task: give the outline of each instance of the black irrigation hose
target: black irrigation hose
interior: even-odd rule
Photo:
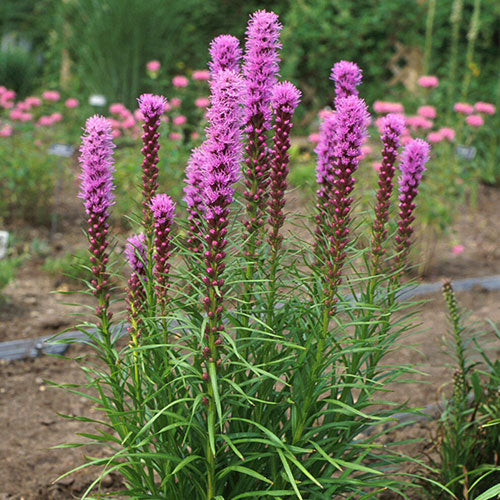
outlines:
[[[3,342],[0,343],[0,360],[6,360],[11,361],[37,357],[43,354],[64,354],[69,346],[71,339],[75,342],[82,342],[89,341],[89,335],[81,331],[69,331],[57,336],[57,339],[52,342],[49,340],[55,337],[50,335],[33,339],[25,339]],[[500,275],[470,278],[453,281],[453,287],[455,291],[469,291],[476,287],[489,291],[500,290]],[[417,297],[434,293],[440,291],[442,287],[442,281],[428,284],[421,284],[403,291],[399,296],[399,300],[406,300]],[[126,334],[126,325],[123,324],[115,328],[116,335],[122,336]]]

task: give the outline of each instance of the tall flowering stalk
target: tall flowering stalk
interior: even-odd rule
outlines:
[[[108,327],[112,314],[109,310],[109,278],[107,267],[109,257],[107,248],[109,243],[108,239],[110,208],[114,203],[113,189],[114,191],[113,176],[114,169],[112,156],[114,147],[112,140],[112,128],[110,122],[101,116],[95,115],[87,120],[80,150],[81,182],[79,197],[83,199],[88,221],[89,250],[91,254],[90,260],[92,267],[93,278],[91,282],[93,294],[98,298],[98,305],[96,309],[96,315],[101,319],[101,328],[105,334],[109,333]]]
[[[366,134],[369,116],[365,101],[354,95],[337,100],[337,111],[325,120],[329,129],[333,131],[333,151],[329,151],[329,156],[333,156],[334,160],[332,167],[328,169],[326,178],[330,188],[322,190],[320,194],[328,205],[329,209],[321,221],[325,226],[316,232],[318,239],[321,231],[326,231],[328,248],[323,248],[321,253],[326,256],[327,276],[325,287],[325,305],[329,315],[334,315],[336,301],[335,294],[341,281],[341,273],[346,256],[345,248],[349,240],[349,233],[350,211],[353,200],[352,196],[355,180],[353,176],[358,167],[361,153],[361,145]],[[322,247],[325,241],[322,237],[316,244]],[[323,138],[330,139],[331,135],[326,133]],[[333,180],[328,177],[333,173]],[[322,145],[325,150],[327,145]]]
[[[243,71],[246,80],[247,92],[245,103],[246,113],[245,117],[247,140],[246,151],[245,190],[244,195],[247,201],[247,218],[245,225],[249,235],[246,254],[251,260],[256,257],[256,249],[260,243],[258,236],[258,232],[265,222],[265,216],[268,193],[270,162],[267,143],[267,133],[271,126],[271,104],[272,90],[276,82],[279,69],[279,50],[281,46],[279,35],[282,28],[275,13],[262,10],[254,13],[250,19],[247,31],[246,51],[244,56]]]
[[[330,78],[335,84],[335,107],[339,99],[353,95],[357,96],[359,92],[356,88],[362,83],[362,72],[356,63],[342,60],[334,64],[332,68]]]
[[[414,231],[412,224],[415,218],[413,214],[416,207],[415,203],[415,199],[418,193],[418,189],[430,152],[430,147],[428,143],[421,139],[412,139],[406,146],[403,152],[400,166],[401,174],[399,178],[399,211],[398,229],[396,237],[396,254],[395,269],[400,270],[404,267],[411,242],[411,236]]]
[[[271,227],[271,231],[268,240],[272,248],[274,259],[284,237],[279,233],[284,221],[283,209],[285,204],[285,193],[287,186],[288,165],[289,161],[290,135],[293,124],[292,120],[293,114],[300,101],[301,93],[291,82],[283,82],[275,85],[272,96],[272,104],[275,111],[274,138],[274,144],[272,156],[270,177],[271,181],[269,207],[269,217],[268,221]]]
[[[205,206],[206,232],[204,236],[206,250],[204,254],[206,271],[203,281],[206,287],[206,293],[203,299],[203,304],[208,317],[205,333],[206,344],[203,348],[203,356],[206,361],[207,370],[203,376],[207,383],[207,396],[203,400],[208,406],[207,422],[210,436],[215,433],[216,421],[216,406],[217,376],[217,370],[222,360],[219,351],[223,341],[221,335],[225,328],[222,321],[224,290],[225,248],[227,244],[226,238],[230,204],[233,200],[235,183],[239,178],[242,153],[242,110],[241,106],[244,94],[244,80],[232,70],[224,70],[214,75],[211,85],[211,106],[208,112],[207,140],[202,145],[203,156],[203,169],[202,198]],[[216,486],[215,471],[215,447],[213,441],[208,440],[206,450],[208,465],[208,482],[207,499],[215,496]]]
[[[238,72],[240,67],[240,61],[242,56],[242,52],[238,38],[230,35],[219,35],[211,41],[209,52],[212,60],[208,63],[212,76],[221,71],[228,70]]]
[[[390,199],[393,189],[393,179],[395,172],[395,166],[398,155],[398,150],[400,146],[400,140],[405,124],[403,117],[395,114],[389,114],[383,118],[382,125],[383,132],[381,138],[383,143],[382,158],[382,163],[379,172],[377,198],[377,202],[375,208],[375,219],[373,225],[372,234],[373,269],[376,274],[382,271],[380,261],[386,250],[383,246],[387,236],[387,230],[386,225],[388,221],[390,204]]]
[[[143,141],[143,147],[141,151],[144,157],[142,164],[142,178],[143,186],[142,191],[143,199],[142,203],[143,207],[143,224],[148,232],[152,225],[152,221],[150,207],[151,201],[158,188],[158,169],[157,165],[159,160],[158,154],[159,146],[159,135],[160,119],[164,112],[167,101],[164,97],[151,94],[142,94],[138,100],[140,111],[144,117],[142,141]]]
[[[156,291],[156,299],[160,309],[160,313],[163,317],[166,313],[168,282],[168,276],[170,269],[169,259],[171,254],[171,237],[170,233],[175,213],[175,204],[169,196],[165,194],[158,194],[151,200],[151,210],[153,215],[154,225],[154,250],[155,266],[154,271]]]

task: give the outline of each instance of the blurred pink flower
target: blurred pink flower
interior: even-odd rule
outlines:
[[[410,136],[412,135],[402,135],[401,140],[402,145],[406,145],[414,139]]]
[[[383,163],[375,161],[377,162],[372,162],[372,167],[375,171],[379,172],[382,166],[382,164]]]
[[[14,105],[13,101],[4,98],[4,96],[3,95],[0,99],[0,106],[4,108],[5,109],[10,109],[14,107]]]
[[[22,115],[23,115],[23,111],[19,109],[13,109],[9,114],[10,119],[16,121],[16,120],[20,120]]]
[[[187,87],[189,83],[189,81],[185,76],[181,75],[177,75],[172,79],[172,83],[174,86],[175,87],[184,88],[182,87]]]
[[[370,155],[373,151],[372,147],[368,145],[362,145],[361,148],[361,152],[360,159],[362,159],[366,158],[366,156]]]
[[[437,143],[442,142],[445,138],[441,132],[440,131],[430,132],[427,136],[427,140],[431,143]]]
[[[15,99],[16,95],[16,91],[7,89],[3,92],[2,97],[5,100],[11,100]]]
[[[432,119],[436,118],[436,110],[433,106],[427,105],[418,108],[417,113],[420,116],[425,118]]]
[[[8,125],[4,125],[1,129],[0,127],[0,137],[8,137],[12,135],[12,130],[13,130],[11,126],[7,124]]]
[[[29,105],[31,107],[37,107],[41,105],[42,103],[41,99],[37,97],[33,96],[32,96],[25,98],[25,103]]]
[[[325,108],[325,109],[320,110],[318,113],[318,115],[320,119],[324,119],[330,116],[333,112],[333,110]]]
[[[187,122],[187,118],[183,115],[179,115],[175,117],[174,117],[172,121],[174,125],[183,125]]]
[[[199,139],[200,135],[197,131],[191,133],[191,139],[195,140]]]
[[[464,252],[465,248],[463,245],[459,244],[452,246],[452,252],[454,255],[458,255]]]
[[[144,119],[144,117],[140,109],[136,109],[133,114],[133,115],[137,122],[138,121],[143,121]]]
[[[389,113],[404,113],[404,106],[400,103],[396,102],[378,101],[374,101],[373,108],[376,113],[384,114]]]
[[[26,101],[22,101],[17,103],[16,108],[21,111],[27,111],[32,107]]]
[[[54,123],[51,115],[44,115],[39,118],[36,124],[36,126],[40,127],[45,126],[50,126]]]
[[[175,108],[180,106],[182,102],[183,101],[179,98],[175,97],[170,100],[170,102],[171,106]]]
[[[73,109],[78,107],[79,106],[79,102],[78,99],[74,98],[68,98],[65,102],[65,106],[70,109]]]
[[[479,115],[469,115],[470,116],[467,116],[465,122],[469,125],[473,127],[481,127],[484,123],[484,119]]]
[[[110,113],[115,114],[119,114],[123,112],[127,108],[121,103],[114,103],[110,105],[109,109]]]
[[[491,115],[495,114],[496,110],[496,107],[492,104],[484,102],[476,102],[474,106],[475,110],[478,112]]]
[[[438,87],[439,83],[439,79],[435,76],[429,75],[425,75],[420,77],[417,81],[418,85],[425,88],[434,88]]]
[[[161,68],[161,63],[157,60],[150,60],[146,65],[146,70],[154,73],[158,72]]]
[[[205,97],[200,97],[195,100],[195,105],[200,108],[205,108],[209,106],[210,102],[209,98]]]
[[[454,129],[447,127],[443,127],[445,128],[442,128],[438,131],[443,137],[451,142],[454,141],[455,137],[456,134]]]
[[[426,130],[428,130],[432,128],[433,124],[433,122],[429,120],[428,119],[418,115],[414,115],[416,116],[411,116],[406,118],[406,124],[410,127],[414,129],[416,129],[420,128]]]
[[[318,143],[320,138],[320,134],[318,133],[311,133],[308,137],[309,141],[313,143]]]
[[[130,114],[125,120],[121,122],[121,127],[124,129],[129,129],[133,127],[134,127],[135,123],[136,123],[134,117]]]
[[[469,115],[473,113],[474,109],[473,106],[467,103],[457,102],[459,103],[455,103],[454,107],[454,111],[458,113]]]
[[[114,128],[113,127],[112,133],[111,131],[113,138],[116,138],[122,135],[122,133],[120,129]]]
[[[57,102],[60,98],[60,94],[58,91],[48,90],[47,90],[42,93],[43,100],[44,99],[48,101],[55,102]]]
[[[63,117],[64,116],[60,113],[56,112],[57,113],[53,113],[50,115],[53,123],[56,123],[62,121]]]
[[[174,141],[180,141],[182,138],[182,134],[181,134],[177,132],[172,132],[169,134],[169,138]]]
[[[5,86],[0,86],[0,96],[2,96],[7,89]]]
[[[192,76],[193,80],[200,81],[206,81],[210,79],[210,71],[208,70],[197,70],[193,71]]]

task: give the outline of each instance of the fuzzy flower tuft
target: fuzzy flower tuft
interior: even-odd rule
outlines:
[[[164,113],[167,102],[166,98],[162,96],[150,94],[146,93],[141,95],[138,99],[139,108],[141,112],[145,118],[151,119],[155,117],[160,117]]]
[[[128,238],[127,241],[124,252],[127,260],[133,272],[139,276],[145,276],[145,265],[147,258],[146,245],[147,247],[146,237],[144,233],[135,234]]]
[[[158,194],[152,199],[151,204],[151,208],[155,221],[161,224],[167,223],[171,224],[174,216],[175,208],[175,204],[169,196],[165,194]]]
[[[114,203],[113,188],[113,175],[114,169],[112,155],[115,146],[112,141],[111,124],[107,119],[101,116],[95,115],[86,121],[85,132],[82,138],[82,145],[80,149],[80,161],[82,172],[80,176],[81,186],[79,197],[84,200],[85,208],[88,215],[97,214],[105,217],[109,216],[109,207]]]
[[[278,109],[285,113],[290,114],[294,112],[300,101],[301,93],[293,84],[287,81],[284,81],[276,84],[273,88],[271,100],[274,109]]]
[[[335,85],[336,100],[342,98],[352,95],[358,95],[357,87],[362,83],[362,72],[358,65],[352,62],[341,60],[343,61],[336,62],[331,71],[330,80],[334,81]]]
[[[212,75],[223,70],[239,71],[240,60],[242,56],[242,52],[238,38],[230,35],[219,35],[211,41],[209,52],[212,60],[208,63]]]
[[[271,117],[270,104],[272,88],[276,82],[279,69],[279,51],[281,47],[279,37],[282,26],[276,13],[259,10],[251,16],[246,33],[247,37],[245,57],[243,67],[243,73],[247,81],[246,119],[247,123],[258,116],[263,117],[264,128],[269,130]]]

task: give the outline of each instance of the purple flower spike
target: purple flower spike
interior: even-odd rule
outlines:
[[[146,237],[143,232],[138,235],[134,235],[128,238],[125,250],[125,255],[132,270],[128,283],[128,293],[126,298],[128,314],[128,320],[130,324],[129,331],[131,333],[133,343],[137,346],[137,339],[140,335],[142,321],[140,315],[145,306],[146,294],[144,287],[144,282],[146,281],[147,245]]]
[[[184,189],[185,195],[184,200],[187,204],[188,210],[188,222],[189,224],[187,242],[188,248],[193,254],[200,254],[203,249],[203,244],[201,239],[202,215],[204,210],[204,206],[201,192],[203,183],[204,173],[202,169],[205,156],[202,145],[192,151],[186,170],[186,177],[185,181],[187,185]]]
[[[229,209],[234,193],[234,183],[239,179],[239,165],[242,154],[242,106],[245,87],[243,79],[233,71],[224,70],[214,75],[211,85],[211,107],[208,112],[207,138],[201,147],[199,160],[203,174],[201,195],[205,208],[204,216],[206,221],[204,240],[206,248],[205,255],[206,274],[203,278],[203,282],[206,286],[206,294],[202,300],[209,319],[205,332],[207,341],[202,353],[209,364],[220,362],[218,351],[222,343],[221,333],[224,329],[222,318],[223,306],[224,264]]]
[[[143,175],[142,173],[143,188],[142,192],[143,196],[143,212],[144,218],[143,223],[146,228],[151,227],[150,203],[158,187],[157,176],[158,178],[158,171],[157,164],[159,160],[158,156],[159,144],[159,134],[160,118],[164,112],[167,101],[164,97],[151,94],[142,94],[138,100],[140,110],[144,117],[144,121],[143,128],[144,132],[142,138],[144,146],[141,151],[144,157],[142,165]]]
[[[329,308],[329,312],[332,316],[336,310],[336,291],[341,281],[341,274],[346,255],[345,248],[349,240],[349,227],[351,206],[353,201],[352,194],[355,181],[353,174],[358,167],[363,140],[366,135],[369,115],[365,101],[353,95],[348,97],[338,99],[337,106],[337,112],[325,119],[323,133],[319,141],[328,141],[317,148],[324,156],[317,161],[334,158],[333,165],[322,164],[319,169],[319,177],[323,182],[318,193],[318,211],[316,235],[317,239],[316,246],[319,255],[326,259],[327,271],[327,281],[325,289],[325,306]]]
[[[103,323],[111,319],[112,314],[109,310],[109,277],[106,269],[109,257],[107,252],[109,224],[108,225],[109,211],[114,202],[113,189],[114,189],[113,176],[114,169],[112,156],[114,147],[112,140],[112,130],[110,122],[103,117],[96,115],[87,120],[80,150],[81,182],[79,197],[83,199],[88,218],[89,250],[91,254],[90,260],[94,277],[91,282],[94,295],[99,298],[99,305],[96,309],[96,314],[101,317]]]
[[[285,203],[285,193],[287,186],[286,179],[289,171],[288,167],[289,159],[288,151],[290,147],[290,133],[293,126],[292,119],[293,114],[300,101],[301,93],[291,82],[283,82],[275,85],[273,89],[272,98],[272,104],[275,111],[276,118],[274,128],[275,132],[274,137],[274,141],[273,158],[270,177],[271,181],[271,195],[269,203],[269,217],[268,221],[271,226],[271,233],[269,237],[269,242],[273,249],[275,254],[281,245],[283,237],[279,232],[284,222],[284,217],[283,210]]]
[[[385,251],[383,244],[387,236],[387,232],[386,225],[389,217],[390,199],[393,188],[393,179],[395,172],[395,165],[398,155],[398,150],[400,146],[400,139],[405,126],[405,122],[402,116],[395,114],[388,114],[382,120],[382,128],[383,132],[381,138],[383,143],[382,158],[382,162],[379,174],[377,197],[377,203],[375,207],[375,218],[373,226],[372,251],[374,258],[374,269],[377,273],[381,271],[380,264],[380,258],[384,255]]]
[[[212,60],[208,63],[212,76],[223,70],[239,71],[240,61],[242,56],[242,52],[238,38],[230,35],[219,35],[211,41],[209,52]]]
[[[281,47],[279,36],[282,27],[275,13],[261,10],[256,12],[251,16],[247,30],[246,52],[244,58],[243,71],[247,84],[247,95],[245,103],[246,114],[245,119],[247,136],[245,182],[246,189],[244,195],[247,201],[247,219],[245,223],[248,232],[251,236],[248,243],[246,253],[249,258],[256,258],[255,250],[261,244],[257,237],[258,230],[264,225],[268,193],[270,161],[267,140],[267,133],[271,125],[271,102],[272,90],[276,82],[279,69],[279,51]]]
[[[335,84],[335,92],[336,96],[335,101],[335,105],[337,105],[337,100],[352,95],[358,95],[357,87],[362,83],[362,72],[358,65],[352,62],[346,61],[339,61],[332,67],[330,78]]]
[[[399,180],[399,211],[398,232],[396,236],[396,269],[401,269],[404,265],[411,241],[409,241],[414,229],[411,225],[415,218],[413,214],[416,207],[414,200],[418,193],[418,188],[430,154],[430,145],[425,141],[421,139],[412,139],[406,146],[403,152],[400,166],[401,174]]]
[[[170,270],[170,265],[168,261],[171,254],[171,239],[170,232],[175,213],[175,204],[169,196],[165,194],[158,194],[152,200],[151,205],[154,221],[154,231],[155,237],[154,241],[155,249],[155,263],[156,291],[157,301],[160,306],[162,315],[165,315],[165,307],[167,302],[168,274]]]

